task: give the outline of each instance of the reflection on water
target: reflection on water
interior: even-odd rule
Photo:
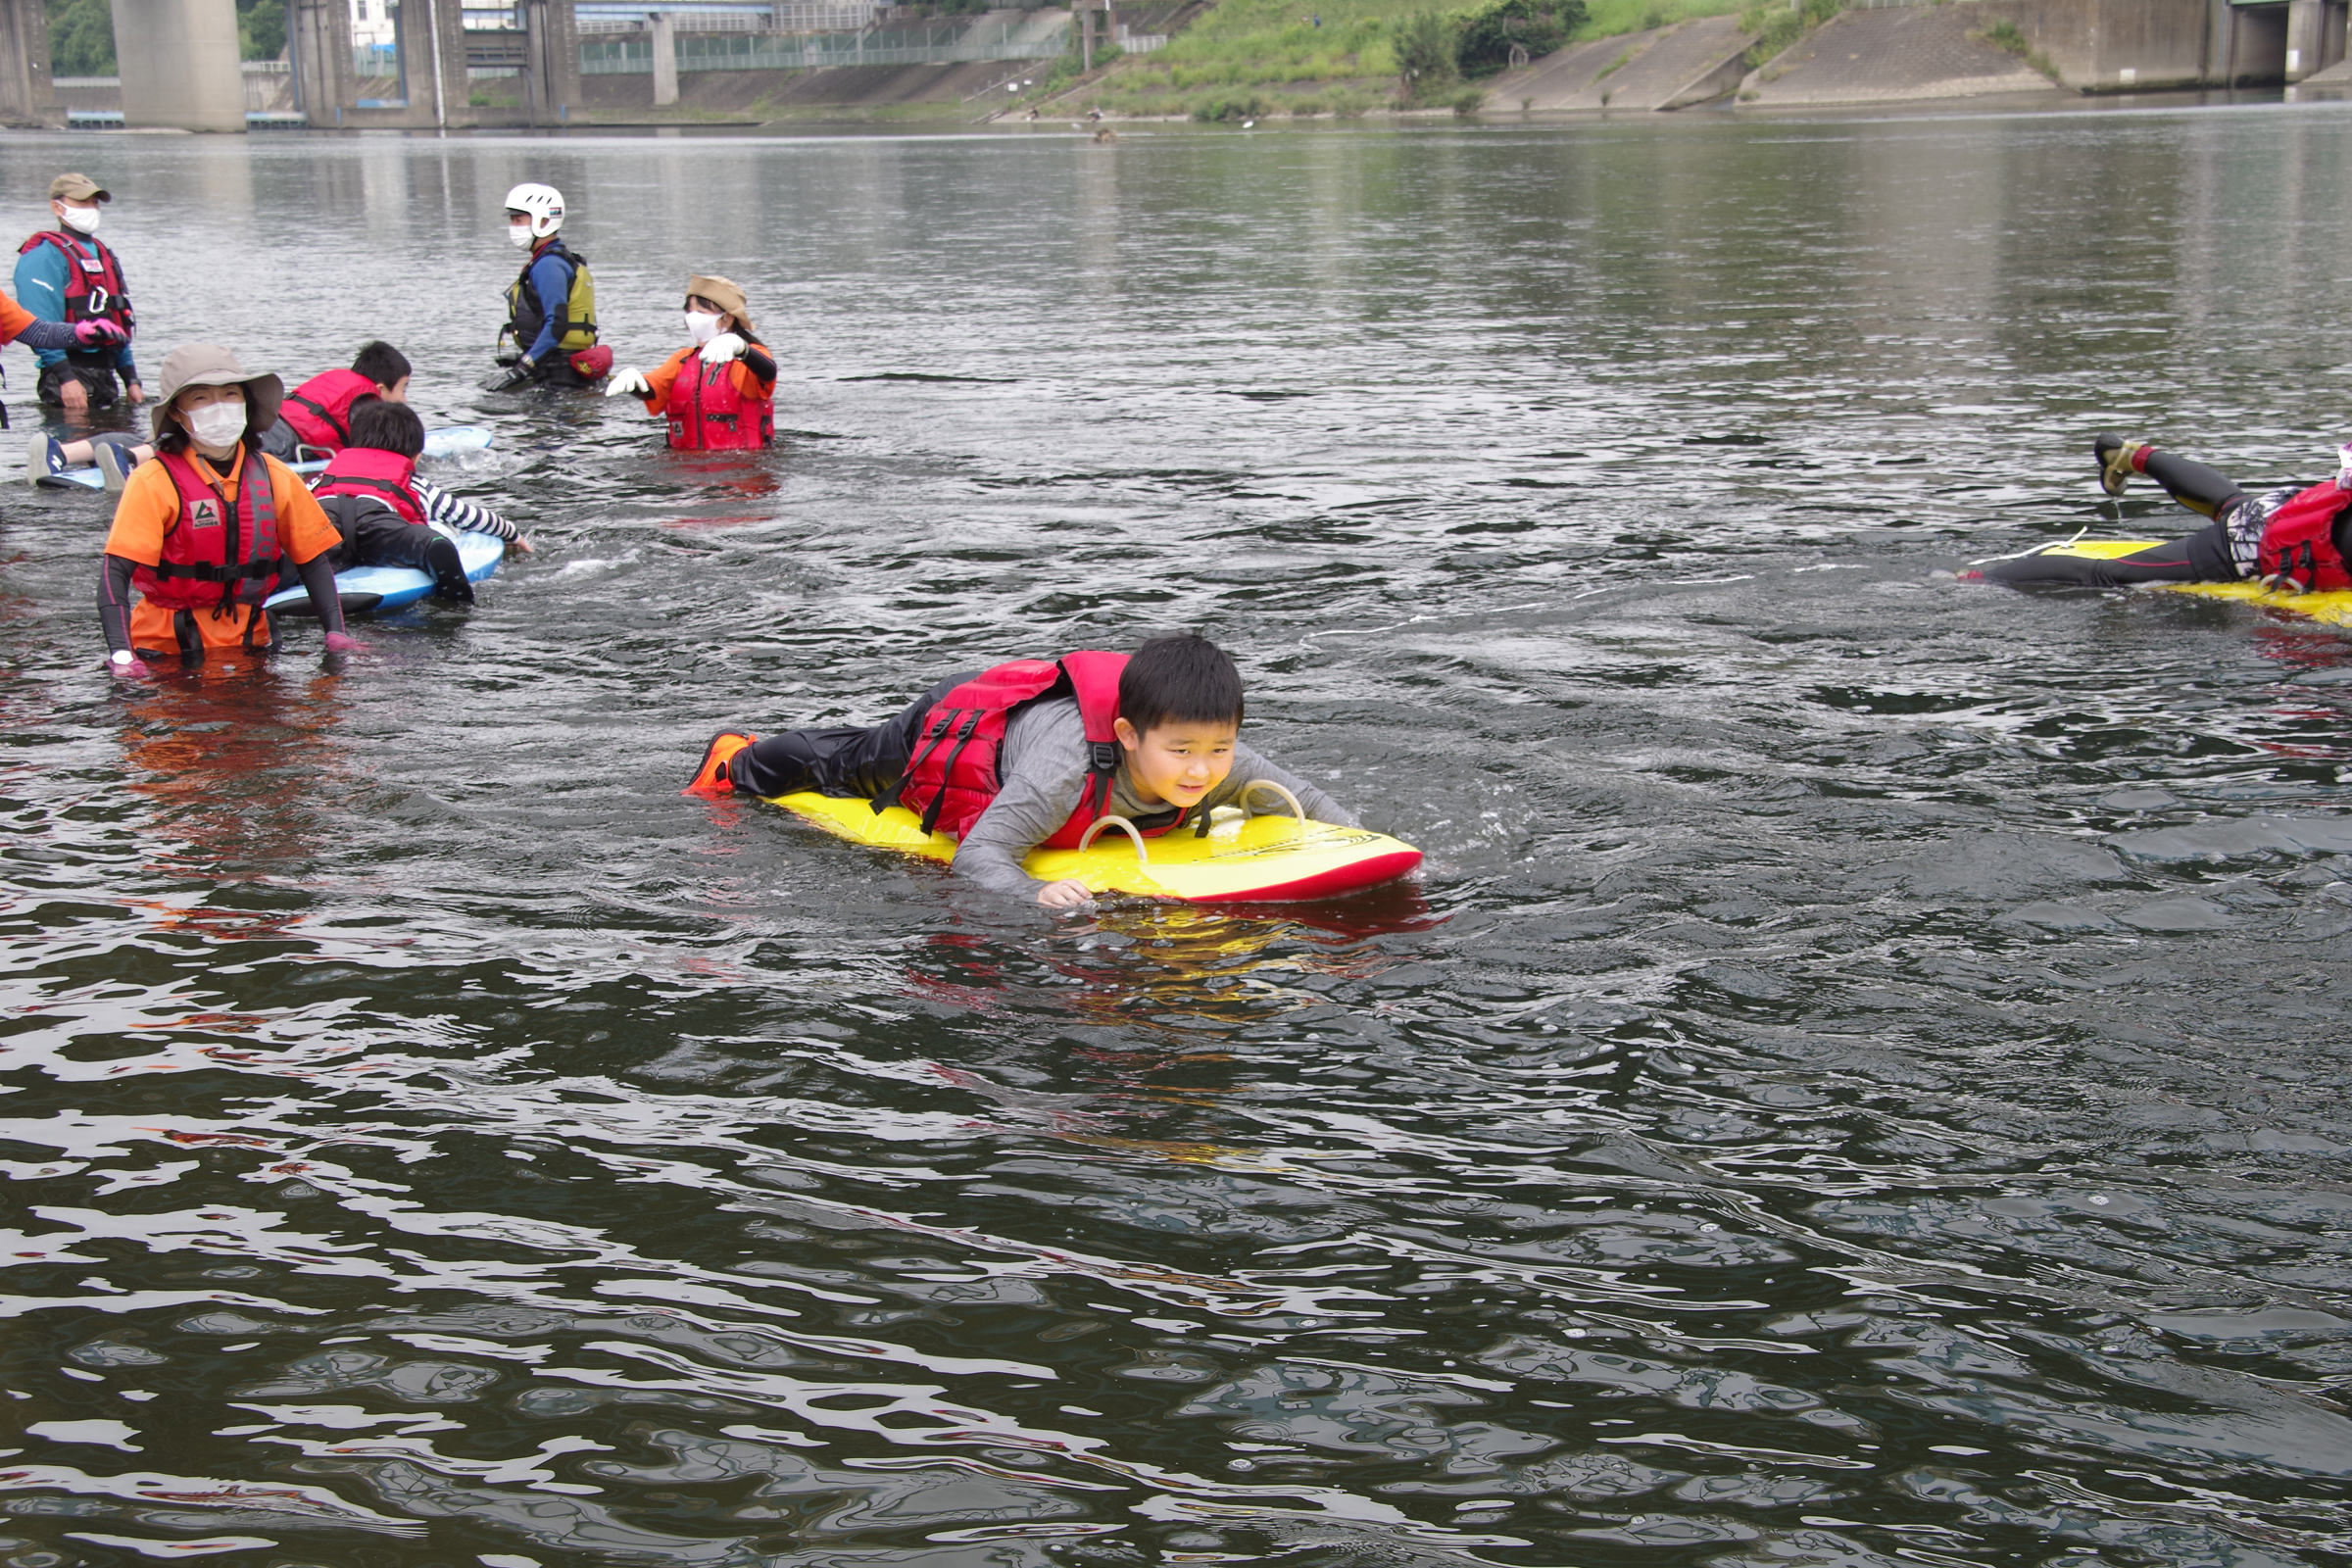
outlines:
[[[0,1508],[7,1563],[566,1564],[1690,1563],[1780,1568],[1975,1562],[2319,1565],[2349,1550],[2352,1218],[2339,1034],[2352,906],[2343,636],[2207,600],[1984,591],[1932,573],[2087,525],[2135,536],[2185,524],[2152,494],[2105,504],[2088,477],[2092,429],[2141,430],[2254,482],[2317,473],[2342,430],[2349,330],[2325,310],[2352,230],[2330,199],[2352,123],[2331,105],[2162,114],[1123,137],[533,140],[16,138],[3,179],[29,213],[55,163],[102,177],[153,357],[198,335],[305,374],[383,329],[415,357],[427,417],[495,425],[497,448],[444,477],[523,516],[542,553],[505,567],[475,607],[376,622],[353,670],[316,670],[307,628],[272,667],[108,691],[90,609],[102,501],[18,492],[0,514],[0,853],[9,1411]],[[1429,853],[1420,885],[1314,910],[1105,908],[1054,922],[763,809],[675,795],[711,729],[879,717],[942,669],[1199,626],[1242,657],[1257,743]],[[494,205],[521,177],[564,187],[621,364],[658,361],[688,270],[741,277],[784,365],[780,449],[761,461],[672,459],[631,404],[475,395],[510,267]]]

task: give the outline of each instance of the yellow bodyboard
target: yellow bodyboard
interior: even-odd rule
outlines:
[[[1022,863],[1028,874],[1045,881],[1076,879],[1094,890],[1200,902],[1291,902],[1336,896],[1396,879],[1420,864],[1421,852],[1399,841],[1366,830],[1269,814],[1222,824],[1204,838],[1186,828],[1145,840],[1146,856],[1140,858],[1135,842],[1113,826],[1085,851],[1037,849]],[[898,806],[875,813],[867,801],[798,792],[767,800],[846,839],[946,862],[954,860],[958,842],[944,835],[924,833],[915,814]]]
[[[2352,592],[2295,594],[2280,592],[2254,581],[2226,582],[2162,583],[2145,585],[2162,591],[2241,602],[2303,615],[2329,624],[2352,627]],[[2052,547],[2036,554],[2103,560],[2114,560],[2164,542],[2153,540],[2082,540]]]

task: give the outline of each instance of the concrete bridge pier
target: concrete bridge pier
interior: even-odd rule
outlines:
[[[110,0],[126,126],[236,132],[246,130],[244,93],[234,0]]]
[[[47,20],[42,0],[0,0],[0,124],[32,127],[62,124],[50,74]]]
[[[2286,7],[2284,75],[2288,83],[2298,82],[2343,60],[2346,50],[2346,5],[2339,0],[2290,0]]]

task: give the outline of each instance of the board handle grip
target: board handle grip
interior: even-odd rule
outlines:
[[[1252,781],[1242,790],[1237,798],[1246,812],[1250,811],[1249,800],[1258,790],[1270,790],[1280,795],[1291,806],[1291,813],[1296,826],[1295,837],[1303,837],[1307,818],[1299,800],[1288,787],[1270,779],[1258,779]]]
[[[1107,814],[1097,819],[1086,829],[1077,847],[1081,853],[1087,850],[1103,829],[1114,826],[1124,831],[1134,843],[1138,857],[1139,866],[1148,866],[1150,862],[1145,839],[1134,823],[1126,817],[1115,814]]]

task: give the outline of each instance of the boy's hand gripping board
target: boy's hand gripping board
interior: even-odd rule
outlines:
[[[1338,896],[1395,880],[1419,865],[1422,852],[1383,834],[1270,813],[1217,824],[1205,838],[1187,828],[1152,838],[1131,837],[1115,816],[1095,824],[1096,840],[1079,850],[1034,850],[1022,863],[1026,872],[1043,881],[1078,880],[1097,893],[1114,892],[1197,902],[1297,902]],[[806,792],[767,799],[773,803],[846,839],[942,861],[952,861],[959,846],[954,838],[923,832],[917,815],[897,806],[876,814],[864,799],[841,799]]]
[[[2159,583],[2143,585],[2162,591],[2247,603],[2308,616],[2324,623],[2352,627],[2352,592],[2295,594],[2273,589],[2256,580],[2230,582],[2198,582]],[[2035,554],[2100,560],[2115,560],[2166,541],[2150,540],[2082,540],[2049,548]]]

